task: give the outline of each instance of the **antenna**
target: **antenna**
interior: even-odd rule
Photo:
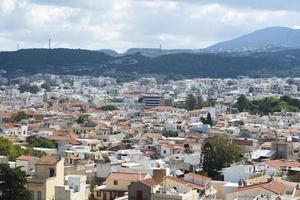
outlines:
[[[51,49],[51,38],[49,38],[49,49]]]
[[[162,52],[162,47],[161,43],[159,48],[160,56]]]

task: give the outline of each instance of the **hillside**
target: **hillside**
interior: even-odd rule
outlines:
[[[139,53],[115,57],[107,55],[101,52],[76,49],[28,49],[11,52],[0,52],[0,70],[6,70],[5,76],[12,77],[23,75],[29,75],[37,73],[45,73],[98,76],[99,75],[107,75],[117,77],[124,76],[130,79],[134,78],[137,74],[143,75],[148,74],[157,74],[164,76],[171,74],[178,74],[187,77],[236,77],[240,75],[246,75],[254,77],[271,76],[300,76],[300,50],[288,50],[272,52],[259,52],[243,54],[231,53],[204,53],[194,54],[188,53],[170,54],[151,58],[144,56]]]
[[[207,48],[206,47],[205,51],[215,52],[213,51],[225,51],[232,50],[230,51],[243,50],[249,50],[264,49],[272,47],[295,48],[300,48],[300,29],[293,29],[285,27],[269,27],[267,28],[261,29],[245,35],[239,37],[231,40],[218,43]]]

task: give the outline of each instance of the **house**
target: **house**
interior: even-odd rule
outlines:
[[[269,181],[271,182],[257,184],[246,186],[239,187],[233,190],[235,191],[226,194],[226,200],[237,199],[258,199],[255,197],[262,196],[260,197],[268,196],[270,200],[271,199],[275,199],[275,197],[284,195],[285,193],[285,185],[282,183],[275,181]]]
[[[16,160],[16,167],[21,167],[21,170],[25,172],[27,176],[28,175],[31,175],[35,170],[35,166],[36,162],[40,159],[38,157],[23,155],[19,156]]]
[[[128,188],[128,200],[152,200],[152,195],[159,187],[159,183],[158,183],[153,179],[151,178],[140,181],[136,182],[135,182],[129,185]]]
[[[161,147],[161,149],[160,153],[161,157],[166,157],[174,154],[178,154],[182,151],[182,147],[180,145],[172,144],[164,144]]]
[[[65,184],[63,185],[56,185],[55,188],[55,200],[87,200],[88,198],[88,189],[89,189],[86,184],[86,176],[84,175],[69,175],[65,176]]]
[[[199,174],[191,173],[187,173],[186,175],[185,173],[183,180],[186,182],[194,184],[201,186],[203,186],[205,191],[204,192],[205,197],[211,199],[216,199],[216,191],[213,187],[212,189],[211,183],[212,179],[206,176],[201,175]]]
[[[94,189],[94,195],[95,199],[100,200],[113,200],[114,198],[124,196],[127,191],[128,191],[128,187],[131,183],[144,180],[144,179],[151,178],[151,176],[147,174],[143,173],[135,173],[117,172],[113,172],[108,175],[108,176],[106,180],[106,185],[99,186]]]
[[[237,183],[241,180],[246,180],[248,179],[252,176],[256,174],[255,171],[255,167],[251,165],[247,165],[240,164],[236,165],[233,165],[229,167],[221,169],[224,176],[224,181],[235,183]]]
[[[55,198],[55,186],[58,185],[64,185],[64,158],[58,159],[54,157],[48,156],[44,156],[37,161],[35,165],[36,172],[35,175],[31,176],[27,178],[27,188],[31,193],[32,197],[32,200],[51,200]]]

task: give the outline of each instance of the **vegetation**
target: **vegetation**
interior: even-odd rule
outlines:
[[[181,53],[158,56],[159,57],[149,58],[138,53],[130,55],[125,55],[114,57],[95,51],[76,49],[26,49],[12,52],[0,52],[0,69],[7,71],[6,76],[12,77],[36,74],[37,73],[49,73],[79,75],[89,75],[96,76],[103,75],[115,77],[120,81],[126,81],[138,78],[147,74],[153,74],[165,76],[168,79],[178,80],[183,76],[188,78],[191,77],[212,77],[224,78],[229,77],[234,78],[242,75],[256,77],[268,77],[277,76],[284,77],[288,76],[292,77],[296,77],[300,75],[300,50],[285,50],[272,52],[240,53]],[[288,55],[292,59],[286,59]]]
[[[162,134],[163,136],[168,137],[178,137],[178,132],[176,131],[164,131]]]
[[[105,105],[99,108],[104,111],[109,111],[118,110],[119,108],[117,106],[113,105]]]
[[[188,94],[185,100],[185,102],[180,102],[174,105],[174,107],[180,108],[188,110],[201,109],[203,107],[207,107],[214,106],[215,104],[215,100],[211,99],[210,98],[205,101],[204,102],[201,96],[197,96],[197,97],[192,94]]]
[[[86,124],[84,123],[88,122],[89,118],[89,115],[85,114],[84,115],[80,115],[76,121],[78,124]]]
[[[23,120],[23,119],[27,119],[28,118],[27,114],[23,111],[21,111],[17,112],[15,115],[14,114],[12,118],[14,122],[19,122]]]
[[[22,155],[29,155],[39,157],[41,157],[46,154],[45,153],[40,151],[35,150],[31,148],[21,148],[21,146],[17,145],[15,145],[9,140],[3,137],[0,137],[0,155],[4,155],[9,157],[9,160],[14,161],[16,160],[16,158]]]
[[[45,83],[44,82],[41,86],[41,88],[45,89],[47,91],[45,92],[50,92],[51,90],[51,88],[49,84]]]
[[[300,108],[300,100],[298,99],[292,98],[288,96],[281,96],[280,98],[272,97],[267,97],[263,99],[259,100],[253,100],[251,101],[248,99],[243,95],[241,95],[237,100],[237,102],[233,105],[241,112],[246,111],[254,114],[258,114],[265,115],[271,113],[283,111],[290,112],[299,112]]]
[[[217,137],[213,137],[206,139],[205,143],[202,149],[203,167],[203,172],[205,173],[209,176],[213,178],[218,176],[220,175],[219,170],[220,170],[225,167],[229,167],[232,163],[240,161],[241,157],[240,156],[240,152],[239,147],[231,142],[230,138],[223,136],[215,136]]]
[[[21,93],[25,92],[29,92],[33,94],[35,94],[40,91],[39,87],[34,85],[26,84],[22,85],[21,86],[20,84],[19,89]]]
[[[300,175],[298,174],[294,174],[296,175],[288,175],[286,179],[288,180],[286,181],[294,182],[298,182],[299,184],[300,180]]]
[[[28,144],[29,142],[29,147],[33,147],[48,148],[54,148],[56,147],[54,142],[45,138],[39,137],[41,138],[34,137],[27,140]]]
[[[213,124],[213,121],[210,113],[208,113],[206,118],[201,118],[202,123],[205,124],[209,124],[212,128]]]
[[[197,101],[196,97],[192,94],[188,94],[186,98],[185,105],[186,109],[188,110],[192,110],[196,108]]]
[[[26,180],[26,176],[25,172],[20,169],[20,167],[14,168],[10,168],[8,164],[0,164],[0,198],[4,200],[30,200],[31,198],[31,193],[27,190],[25,186],[27,182]]]

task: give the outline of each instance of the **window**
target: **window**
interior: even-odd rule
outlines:
[[[42,193],[43,192],[39,191],[37,193],[37,200],[42,200]]]
[[[114,185],[118,185],[118,181],[116,180],[114,180]]]
[[[50,177],[54,177],[55,175],[55,171],[52,167],[50,170]]]
[[[34,200],[34,191],[30,191],[31,195],[31,200]]]

